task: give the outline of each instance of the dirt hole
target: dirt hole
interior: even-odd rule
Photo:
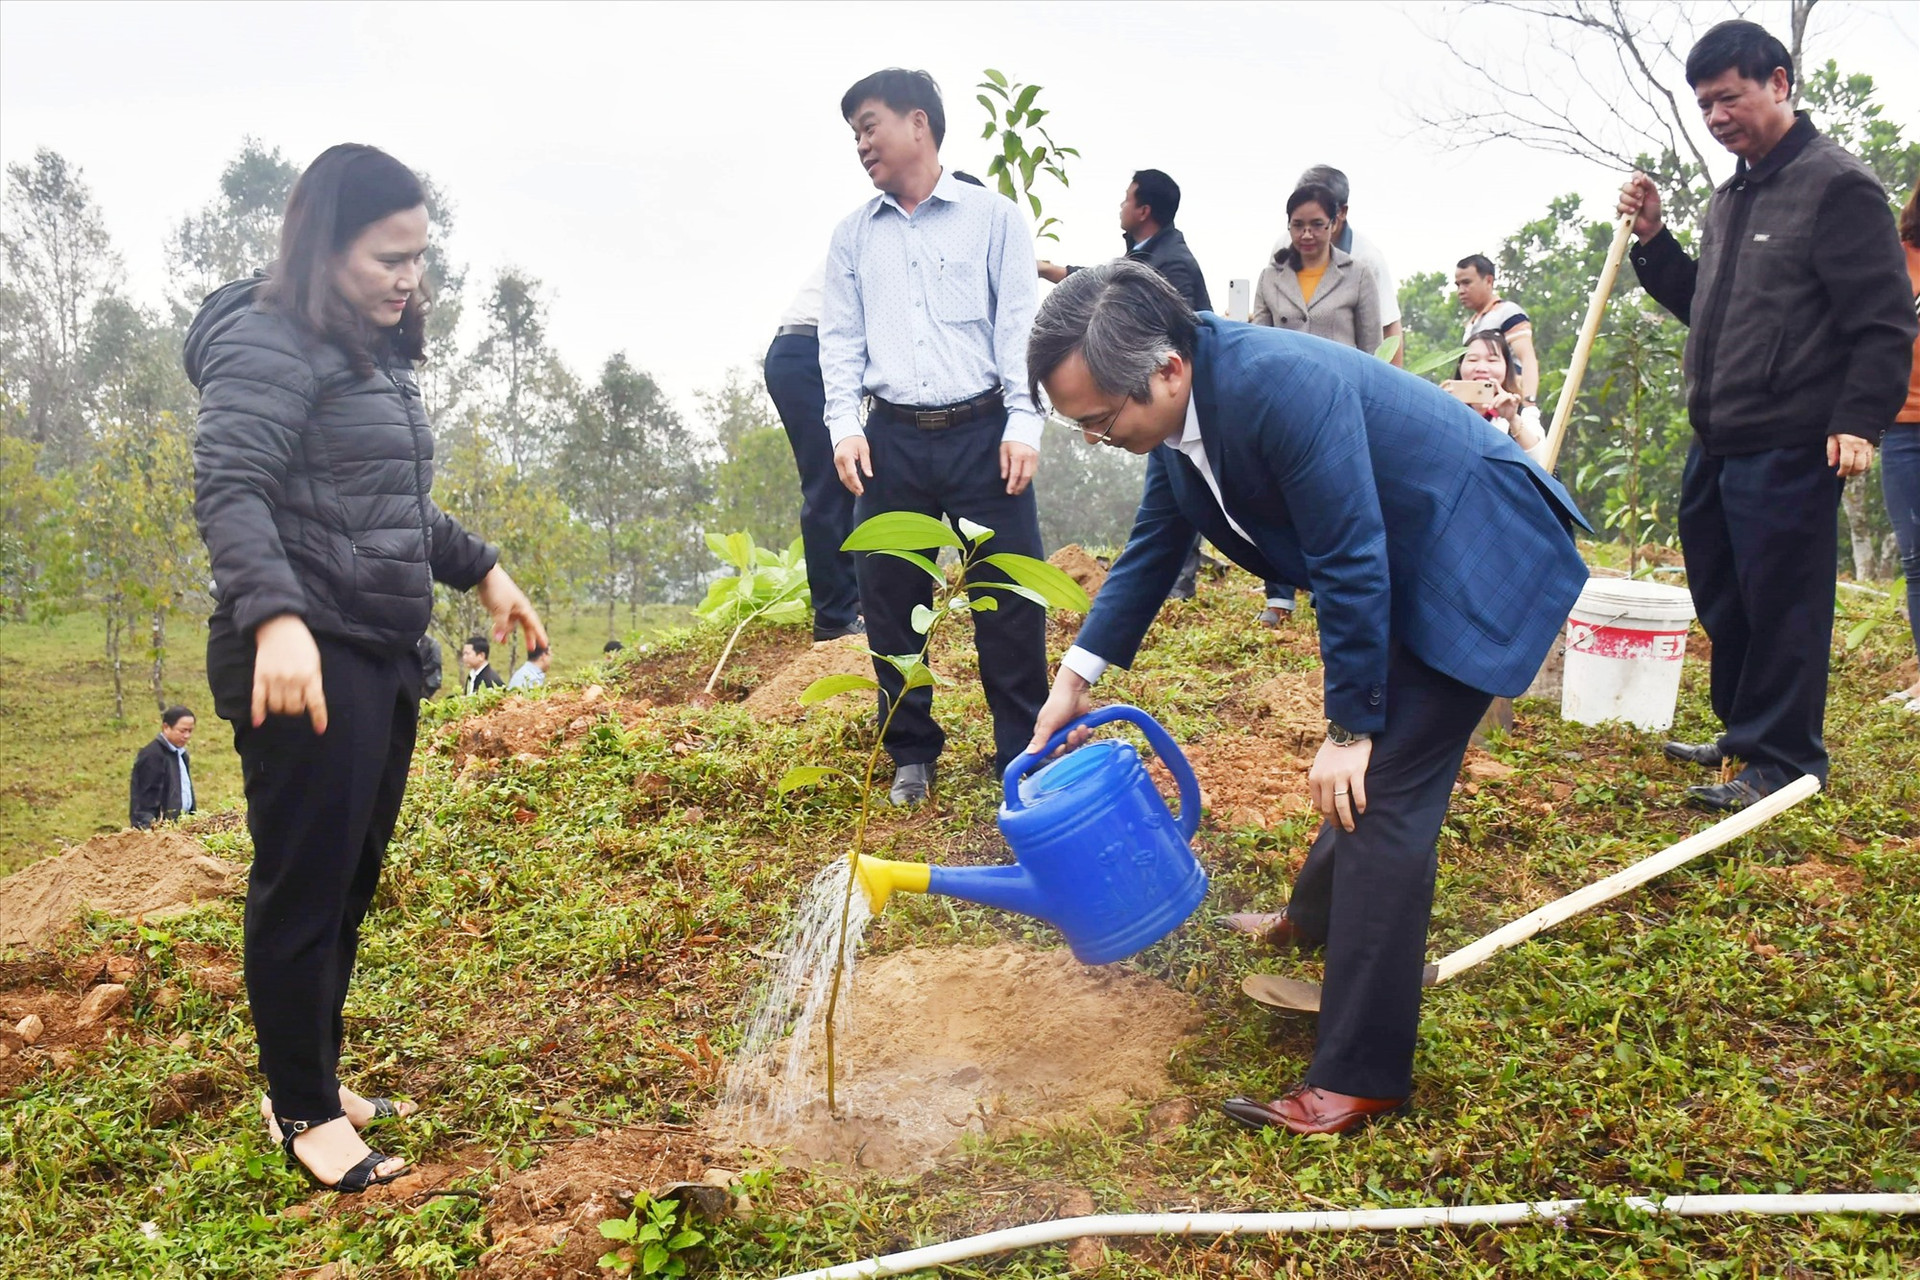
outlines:
[[[867,960],[860,966],[852,1001],[853,1027],[840,1037],[838,1090],[843,1119],[831,1119],[819,1097],[785,1123],[718,1116],[717,1136],[768,1150],[792,1164],[832,1164],[894,1176],[931,1168],[970,1134],[993,1135],[1098,1121],[1137,1105],[1148,1105],[1175,1092],[1167,1072],[1168,1055],[1199,1026],[1199,1014],[1187,996],[1122,966],[1082,966],[1065,950],[1043,951],[1003,942],[984,948],[913,948]],[[814,1085],[824,1087],[816,1064]]]

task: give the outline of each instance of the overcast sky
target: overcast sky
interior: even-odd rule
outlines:
[[[1448,22],[1441,6],[1378,3],[864,4],[0,4],[0,157],[12,165],[50,146],[84,169],[126,264],[129,293],[157,305],[166,287],[162,243],[169,225],[213,196],[220,170],[250,133],[302,164],[335,141],[371,141],[433,176],[455,201],[454,249],[476,294],[499,267],[512,263],[545,281],[555,346],[584,377],[622,349],[680,401],[763,353],[780,311],[823,251],[832,223],[871,193],[836,104],[857,77],[889,63],[930,69],[947,92],[950,166],[985,170],[975,86],[985,65],[1041,85],[1057,142],[1081,149],[1070,192],[1040,188],[1063,239],[1041,255],[1087,263],[1119,252],[1115,210],[1132,169],[1161,167],[1184,188],[1179,219],[1222,307],[1230,278],[1255,276],[1284,221],[1284,199],[1303,166],[1333,162],[1352,177],[1354,222],[1378,242],[1401,276],[1490,248],[1562,191],[1604,201],[1620,179],[1603,169],[1506,145],[1452,153],[1414,132],[1411,110],[1465,84],[1427,33]],[[1920,4],[1824,2],[1815,12],[1810,52],[1875,76],[1890,116],[1920,132]],[[1479,27],[1490,44],[1524,57],[1517,19],[1502,16]],[[1785,4],[1768,3],[1754,14],[1785,36]]]

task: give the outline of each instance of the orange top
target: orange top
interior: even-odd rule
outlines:
[[[1331,254],[1329,259],[1317,268],[1300,268],[1296,273],[1304,301],[1310,305],[1331,261]],[[1913,251],[1909,248],[1910,256]]]
[[[1920,341],[1916,341],[1914,367],[1911,372],[1906,403],[1895,420],[1900,423],[1920,423]],[[1916,299],[1916,307],[1920,309],[1920,249],[1912,244],[1903,243],[1910,280]]]

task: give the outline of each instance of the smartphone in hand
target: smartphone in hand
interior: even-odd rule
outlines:
[[[1445,380],[1440,385],[1442,389],[1469,406],[1485,408],[1493,404],[1499,392],[1499,385],[1489,380]]]

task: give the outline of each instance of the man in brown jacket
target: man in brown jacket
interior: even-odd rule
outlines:
[[[1731,781],[1689,788],[1690,801],[1709,810],[1737,810],[1804,774],[1827,780],[1828,758],[1822,734],[1835,594],[1837,509],[1843,481],[1868,469],[1876,445],[1902,405],[1916,330],[1900,247],[1884,190],[1867,167],[1823,136],[1792,106],[1793,64],[1783,44],[1753,22],[1731,21],[1714,26],[1689,53],[1685,72],[1711,133],[1739,159],[1731,178],[1716,189],[1704,218],[1697,262],[1664,227],[1659,196],[1649,178],[1637,174],[1623,188],[1618,212],[1633,216],[1635,270],[1647,292],[1690,327],[1684,358],[1688,408],[1695,435],[1684,470],[1678,521],[1695,609],[1712,643],[1711,702],[1726,731],[1713,743],[1667,743],[1669,757],[1710,768],[1735,758],[1745,766]]]

